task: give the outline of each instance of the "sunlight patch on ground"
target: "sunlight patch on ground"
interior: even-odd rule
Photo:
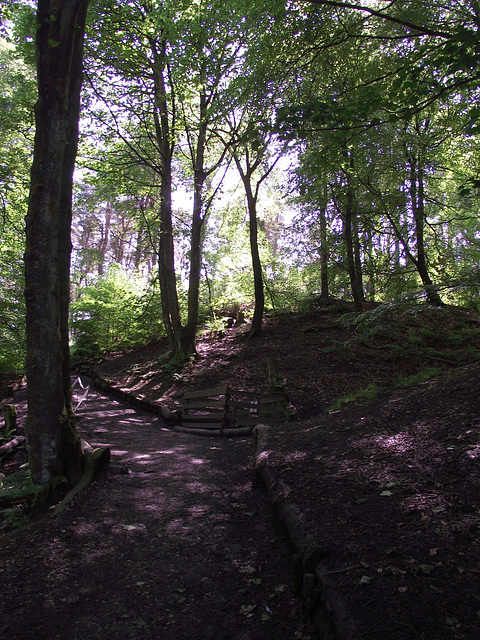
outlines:
[[[409,434],[403,432],[392,435],[379,435],[374,438],[374,443],[384,449],[391,450],[397,453],[402,454],[415,448],[415,444],[414,441]]]
[[[473,460],[475,460],[480,457],[480,445],[472,445],[470,449],[465,452],[467,456]]]
[[[111,455],[114,456],[121,456],[128,455],[130,452],[127,450],[125,450],[111,449]],[[108,445],[103,445],[106,446],[110,446]]]
[[[173,519],[166,525],[165,530],[166,533],[172,535],[184,534],[190,530],[190,527],[186,525],[182,519]]]
[[[424,511],[428,510],[434,513],[443,513],[449,505],[442,496],[437,493],[431,493],[429,494],[416,494],[410,497],[403,502],[403,507],[409,511]]]
[[[184,487],[193,493],[207,493],[211,492],[212,488],[212,487],[209,486],[199,482],[194,482],[190,483],[187,483]]]
[[[263,450],[257,457],[257,463],[260,463],[268,460],[268,459],[273,453],[273,451],[271,450]]]
[[[308,455],[306,452],[299,451],[295,451],[285,456],[285,462],[288,463],[293,463],[302,461],[308,458],[309,453]]]
[[[188,512],[191,518],[197,518],[205,515],[211,511],[211,507],[206,505],[196,505],[190,508],[189,507]]]

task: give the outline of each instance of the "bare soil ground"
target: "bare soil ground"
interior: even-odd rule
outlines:
[[[480,408],[478,346],[479,315],[452,308],[377,312],[364,327],[343,324],[344,310],[320,308],[308,315],[291,315],[268,319],[262,337],[246,342],[240,329],[226,330],[223,337],[208,336],[199,340],[199,359],[179,372],[167,371],[159,364],[166,345],[158,343],[104,360],[96,369],[116,386],[174,407],[183,392],[227,384],[237,389],[267,392],[267,359],[273,357],[285,378],[296,420],[269,428],[257,461],[271,480],[270,494],[293,508],[308,539],[315,542],[310,569],[317,577],[316,604],[333,618],[337,638],[380,640],[473,640],[480,637]],[[300,624],[300,602],[294,597],[292,552],[272,517],[263,491],[255,483],[253,442],[248,439],[207,439],[173,433],[149,415],[92,395],[91,404],[80,408],[79,427],[90,444],[111,446],[114,465],[125,465],[132,473],[114,476],[113,467],[56,519],[46,516],[1,537],[2,587],[0,602],[8,615],[0,618],[1,637],[20,638],[267,638],[307,638],[315,635],[309,626]],[[345,408],[327,411],[335,399],[373,384],[386,388],[369,400],[352,402]],[[435,377],[408,387],[394,388],[399,376],[410,376],[433,365],[440,368]]]

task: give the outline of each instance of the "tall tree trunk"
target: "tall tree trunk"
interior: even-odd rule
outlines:
[[[199,305],[199,295],[201,268],[204,219],[205,221],[204,200],[205,183],[207,176],[204,165],[207,128],[207,103],[205,91],[201,90],[200,97],[199,127],[194,162],[194,194],[190,251],[190,264],[188,298],[188,312],[187,323],[183,331],[182,348],[185,356],[196,354],[196,333],[198,321]]]
[[[352,224],[353,242],[355,269],[355,288],[358,296],[361,301],[362,305],[365,301],[362,267],[361,248],[359,228],[359,217],[357,211],[354,210]]]
[[[368,275],[368,284],[367,282],[368,297],[371,302],[375,301],[376,289],[376,272],[374,259],[373,244],[373,236],[371,227],[368,227],[366,234],[366,254],[368,257],[367,271]]]
[[[321,284],[321,291],[320,298],[323,300],[328,300],[329,296],[328,271],[328,257],[327,234],[326,204],[327,200],[327,186],[325,181],[324,188],[324,199],[321,204],[319,216],[320,220],[320,262]]]
[[[103,226],[102,225],[101,237],[98,244],[98,275],[100,276],[104,275],[105,261],[109,242],[111,223],[112,209],[108,203],[105,213],[105,222]]]
[[[245,159],[246,161],[246,171],[242,166],[240,159],[236,152],[232,154],[240,176],[244,185],[249,216],[249,236],[253,270],[254,286],[255,307],[251,325],[248,334],[248,338],[253,338],[261,333],[265,303],[262,268],[258,244],[258,229],[257,210],[256,208],[259,182],[255,194],[252,188],[252,176],[259,163],[258,160],[251,164],[248,151],[246,151]]]
[[[360,289],[356,266],[354,244],[354,215],[353,204],[354,200],[353,195],[353,189],[349,181],[347,184],[347,198],[344,216],[344,234],[347,262],[347,267],[349,275],[351,289],[354,300],[356,311],[363,311],[363,290]]]
[[[259,335],[262,330],[262,326],[265,303],[262,268],[258,244],[258,224],[256,204],[257,200],[253,193],[250,180],[247,174],[244,184],[246,193],[249,216],[249,233],[254,283],[255,306],[251,326],[248,335],[249,338]]]
[[[177,356],[181,350],[182,329],[176,284],[172,214],[171,188],[172,190],[171,175],[169,171],[165,171],[162,175],[160,203],[160,227],[159,250],[159,279],[160,283],[163,320],[170,346],[172,358]]]
[[[182,330],[176,282],[172,213],[172,158],[174,144],[170,128],[169,113],[167,99],[167,85],[165,77],[167,72],[166,55],[166,41],[158,42],[153,38],[150,43],[153,57],[153,72],[155,92],[155,110],[154,114],[156,133],[156,137],[161,159],[160,213],[159,264],[159,279],[161,292],[162,316],[173,359],[182,353]]]
[[[252,155],[249,147],[244,148],[245,171],[242,165],[237,150],[231,152],[244,186],[249,214],[249,233],[254,282],[255,307],[251,325],[248,335],[249,339],[261,334],[265,305],[265,297],[263,277],[258,241],[257,201],[260,186],[272,172],[282,154],[277,154],[274,160],[258,179],[254,190],[252,186],[252,177],[265,158],[265,154],[268,147],[268,139],[258,146],[252,145],[255,149]]]
[[[363,308],[364,296],[361,269],[360,251],[355,206],[355,198],[354,187],[352,183],[352,177],[354,173],[354,157],[351,151],[345,146],[343,153],[348,168],[346,170],[346,198],[344,216],[344,236],[348,270],[351,290],[353,297],[356,311],[362,312]]]
[[[72,406],[68,330],[71,206],[72,179],[77,145],[82,75],[83,41],[88,0],[66,0],[62,3],[45,0],[39,0],[37,10],[37,29],[36,40],[38,87],[39,94],[36,106],[36,128],[29,203],[26,226],[25,279],[27,356],[26,362],[28,405],[26,428],[32,479],[38,483],[48,483],[53,477],[64,475],[72,485],[81,477],[84,462],[80,438],[76,430]]]
[[[429,304],[442,307],[443,303],[439,295],[429,274],[427,265],[424,238],[425,215],[424,174],[423,167],[418,160],[412,153],[407,156],[410,167],[410,196],[414,221],[416,250],[416,257],[414,262],[423,284]]]

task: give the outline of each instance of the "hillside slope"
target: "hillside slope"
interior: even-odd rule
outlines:
[[[314,542],[314,571],[322,588],[315,608],[330,611],[339,637],[358,640],[469,639],[480,638],[480,596],[478,589],[480,550],[480,506],[478,497],[480,444],[479,315],[452,308],[439,309],[391,306],[373,310],[359,319],[331,309],[319,309],[312,314],[273,318],[267,322],[263,336],[248,343],[237,330],[226,330],[224,337],[208,336],[199,340],[199,359],[170,377],[158,364],[164,345],[149,345],[140,351],[113,357],[99,365],[100,372],[122,387],[173,406],[184,391],[226,384],[239,389],[267,391],[267,359],[273,357],[285,378],[296,420],[268,429],[261,454],[261,464],[278,495],[298,513],[305,535]],[[347,407],[327,410],[337,398],[368,388],[371,398],[363,401],[351,397]],[[410,380],[408,386],[397,386],[399,378]],[[426,368],[436,375],[423,379]]]

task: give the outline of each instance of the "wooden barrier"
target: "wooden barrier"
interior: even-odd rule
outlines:
[[[281,421],[285,418],[286,402],[282,396],[266,395],[234,390],[227,387],[219,387],[212,389],[185,393],[182,400],[182,411],[181,424],[175,427],[177,431],[189,433],[196,433],[204,435],[245,435],[250,433],[254,426],[260,423],[266,423],[270,424]]]

